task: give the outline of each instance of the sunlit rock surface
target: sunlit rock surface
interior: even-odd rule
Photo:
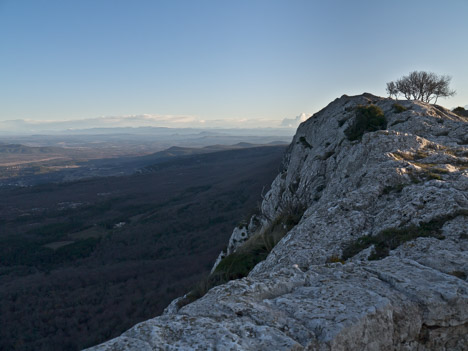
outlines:
[[[262,213],[255,218],[258,225],[235,229],[229,245],[229,252],[235,251],[239,242],[252,235],[259,225],[266,226],[285,210],[300,207],[306,209],[301,220],[276,246],[266,260],[257,265],[248,277],[213,288],[202,298],[178,310],[174,303],[163,315],[136,325],[121,336],[91,349],[96,350],[468,350],[468,344],[468,147],[468,119],[456,115],[441,107],[413,101],[398,101],[408,110],[396,113],[393,100],[365,94],[357,97],[342,96],[300,125],[284,160],[283,170],[274,181],[262,204]],[[376,235],[386,229],[421,225],[436,220],[444,238],[422,237],[401,244],[384,258],[368,261],[372,248],[364,250],[343,263],[328,263],[332,257],[340,257],[346,245],[365,235]],[[365,133],[361,140],[350,141],[344,133],[356,117],[356,106],[374,104],[382,109],[387,120],[387,129]]]

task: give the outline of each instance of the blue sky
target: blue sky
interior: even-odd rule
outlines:
[[[385,83],[415,70],[426,70],[453,76],[452,87],[458,91],[456,97],[438,101],[448,108],[468,104],[468,0],[359,1],[339,0],[308,1],[294,0],[274,1],[238,0],[234,1],[180,0],[155,1],[83,0],[76,1],[58,0],[0,0],[0,121],[19,119],[42,120],[67,120],[112,116],[145,115],[170,117],[191,116],[194,121],[240,121],[261,119],[260,125],[272,124],[285,118],[293,118],[304,112],[312,114],[343,94],[353,95],[365,92],[385,96]]]

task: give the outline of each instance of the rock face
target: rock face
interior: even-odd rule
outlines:
[[[273,249],[265,261],[258,264],[247,277],[211,289],[204,297],[179,309],[171,307],[164,315],[139,324],[119,337],[91,349],[99,350],[468,350],[468,119],[454,114],[444,108],[415,101],[398,101],[399,106],[394,106],[395,100],[364,94],[356,97],[342,96],[300,125],[284,160],[283,170],[274,181],[262,204],[261,214],[256,217],[257,225],[236,229],[229,245],[230,253],[237,249],[237,242],[258,232],[258,227],[267,226],[286,210],[293,208],[306,208],[302,218]],[[392,228],[402,234],[406,228],[422,228],[437,231],[443,236],[416,237],[397,244],[385,255],[375,260],[368,260],[378,245],[367,247],[345,261],[338,262],[346,247],[362,238],[375,238]],[[346,133],[356,122],[358,106],[378,106],[384,113],[387,123],[384,130],[365,132],[360,139],[350,140]]]

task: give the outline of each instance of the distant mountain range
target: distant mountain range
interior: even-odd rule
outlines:
[[[273,120],[237,119],[226,120],[196,121],[193,123],[186,123],[184,119],[180,120],[175,117],[169,117],[162,119],[157,116],[146,115],[136,116],[112,117],[101,117],[89,119],[61,121],[45,121],[25,120],[21,119],[0,121],[0,133],[14,133],[19,134],[50,133],[65,132],[69,134],[97,134],[101,133],[105,134],[110,133],[151,133],[156,132],[160,134],[165,132],[171,133],[175,130],[181,133],[190,133],[203,131],[207,132],[220,133],[232,130],[252,130],[256,131],[261,130],[267,130],[270,135],[273,130],[276,133],[281,132],[281,135],[293,135],[298,124],[306,119],[306,114],[302,114],[294,119]]]

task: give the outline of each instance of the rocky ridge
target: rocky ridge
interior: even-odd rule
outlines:
[[[354,97],[342,96],[300,125],[284,159],[283,170],[274,181],[262,204],[260,213],[254,216],[248,225],[234,229],[227,253],[222,253],[217,263],[281,217],[286,211],[304,209],[302,218],[246,277],[215,287],[200,299],[179,309],[176,304],[171,304],[165,314],[137,325],[119,337],[97,346],[92,350],[438,350],[464,350],[468,348],[468,119],[439,106],[413,101],[397,101],[365,94]],[[363,106],[377,106],[385,115],[386,125],[382,130],[367,131],[360,137],[352,141],[347,133],[356,123],[358,109]],[[397,233],[406,238],[400,242],[380,243],[374,238],[387,238],[384,233]],[[352,244],[360,249],[345,257]],[[408,237],[414,231],[427,234]]]

